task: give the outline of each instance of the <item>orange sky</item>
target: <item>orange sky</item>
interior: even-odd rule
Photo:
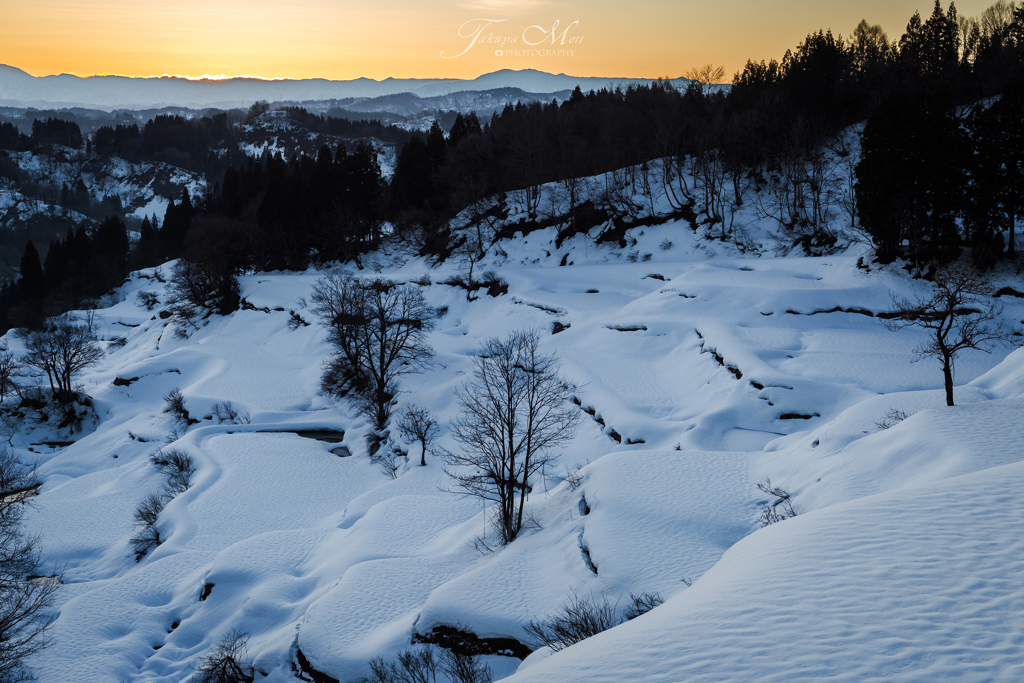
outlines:
[[[730,76],[749,59],[778,58],[813,29],[831,28],[848,36],[860,19],[882,24],[891,38],[898,37],[915,8],[927,17],[932,5],[924,0],[780,0],[617,0],[469,0],[426,3],[409,0],[176,0],[0,0],[0,61],[35,75],[115,73],[134,76],[227,74],[282,78],[431,77],[470,78],[503,68],[532,68],[581,76],[637,77],[680,76],[688,67],[710,62],[724,65]],[[458,34],[467,21],[502,18],[483,33],[516,40],[506,48],[574,50],[571,55],[495,55],[495,46],[478,44],[461,56],[447,59],[439,54],[458,55],[470,44]],[[571,24],[564,44],[524,45],[523,39],[537,43],[557,21],[559,34]],[[993,0],[965,0],[957,5],[961,15],[976,15]]]

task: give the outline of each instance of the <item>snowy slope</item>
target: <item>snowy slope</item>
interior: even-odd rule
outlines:
[[[957,408],[942,406],[941,374],[932,361],[913,362],[919,331],[888,332],[872,314],[888,309],[890,291],[921,292],[928,286],[896,269],[860,271],[857,250],[824,258],[744,257],[723,244],[713,256],[685,222],[633,230],[626,251],[577,236],[556,249],[554,228],[503,242],[485,261],[510,283],[508,295],[466,301],[465,291],[440,284],[421,286],[430,305],[448,308],[428,337],[438,356],[432,370],[403,380],[401,401],[427,406],[445,423],[457,413],[452,392],[463,380],[481,340],[515,329],[569,327],[543,341],[578,387],[583,418],[575,439],[531,496],[528,512],[537,523],[506,549],[481,555],[472,544],[487,528],[481,503],[448,494],[442,463],[431,455],[420,469],[416,445],[394,480],[369,463],[363,439],[368,424],[348,405],[318,392],[319,366],[330,350],[318,325],[288,329],[289,310],[314,321],[303,302],[320,273],[269,273],[242,278],[242,293],[255,309],[211,320],[182,340],[173,323],[138,305],[138,291],[166,292],[153,270],[136,274],[118,292],[119,303],[96,314],[103,338],[124,337],[82,381],[102,421],[68,448],[44,446],[33,434],[15,437],[21,453],[38,461],[43,485],[30,525],[43,536],[47,561],[66,570],[52,647],[34,663],[41,681],[182,681],[202,654],[235,627],[249,632],[256,666],[269,680],[290,681],[297,648],[316,669],[345,682],[367,676],[370,657],[391,655],[441,624],[533,645],[523,627],[549,614],[573,591],[602,596],[624,608],[629,592],[658,592],[669,601],[644,617],[552,656],[538,651],[512,680],[745,680],[820,676],[984,679],[1020,677],[1021,629],[1019,489],[1024,352],[966,353],[957,363]],[[198,461],[195,485],[168,504],[158,521],[164,543],[136,565],[129,545],[135,504],[162,483],[149,458],[171,439]],[[801,516],[759,531],[757,482],[767,476],[791,489]],[[425,274],[438,284],[457,269],[450,263],[435,269],[400,252],[367,258],[367,268],[406,283]],[[177,386],[198,424],[175,437],[161,397]],[[251,414],[250,424],[228,425],[204,418],[225,399]],[[329,444],[295,432],[311,429],[341,430],[353,457],[337,457]],[[513,675],[520,660],[492,655],[487,661],[499,676]],[[891,407],[915,414],[883,432],[876,424]],[[1007,320],[1024,320],[1024,304],[1005,300]],[[576,465],[583,465],[578,489],[563,480]]]

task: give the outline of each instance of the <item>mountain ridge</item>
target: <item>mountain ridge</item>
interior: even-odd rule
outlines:
[[[569,76],[563,73],[553,74],[533,69],[503,69],[470,79],[404,79],[390,77],[380,81],[364,77],[349,80],[311,79],[266,80],[248,77],[221,79],[190,79],[176,76],[142,77],[107,75],[85,77],[69,74],[33,76],[16,67],[0,64],[0,106],[43,107],[89,107],[105,109],[137,109],[167,106],[210,107],[244,107],[257,100],[280,101],[312,101],[362,97],[369,98],[408,93],[423,97],[436,97],[463,91],[480,91],[501,88],[515,88],[534,93],[552,93],[580,87],[585,90],[647,84],[658,79]],[[682,78],[672,80],[673,84],[685,86],[688,81]]]

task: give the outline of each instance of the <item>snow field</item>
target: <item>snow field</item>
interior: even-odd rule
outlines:
[[[892,334],[873,316],[829,309],[887,310],[890,289],[908,293],[925,288],[892,269],[865,273],[855,267],[857,252],[822,258],[742,258],[728,252],[709,258],[685,224],[671,223],[638,233],[636,250],[653,256],[637,263],[577,236],[556,251],[553,230],[538,231],[490,253],[487,264],[509,282],[509,295],[466,301],[465,291],[435,283],[422,289],[430,305],[448,308],[428,337],[437,354],[431,371],[403,378],[401,402],[427,406],[444,424],[458,413],[452,392],[466,377],[481,340],[515,329],[569,327],[543,341],[577,389],[581,420],[575,439],[536,485],[527,508],[533,523],[513,545],[485,554],[472,547],[487,527],[482,504],[453,495],[435,448],[422,469],[416,444],[393,480],[366,458],[367,423],[349,405],[319,393],[320,364],[329,352],[323,332],[302,302],[321,273],[267,273],[242,278],[242,294],[257,308],[210,320],[183,340],[170,323],[138,305],[137,291],[155,291],[165,303],[165,286],[144,271],[121,288],[121,302],[96,314],[102,337],[127,340],[81,378],[102,420],[97,429],[61,450],[34,446],[43,436],[30,432],[14,441],[45,481],[30,525],[43,536],[47,561],[67,571],[51,648],[35,662],[40,681],[183,681],[204,652],[235,627],[248,632],[256,667],[268,680],[289,681],[297,647],[316,669],[346,682],[367,676],[370,657],[392,655],[437,625],[461,625],[481,637],[528,639],[523,627],[552,613],[573,591],[606,598],[623,608],[630,592],[659,592],[668,602],[649,614],[555,655],[536,652],[512,680],[737,680],[789,678],[1012,680],[1020,675],[1020,541],[1013,532],[1024,510],[1015,500],[1024,436],[1018,426],[1024,391],[1024,352],[967,353],[957,362],[957,408],[941,406],[941,374],[932,361],[910,362],[923,335],[911,329]],[[129,544],[135,504],[162,484],[148,457],[162,448],[172,427],[162,396],[179,387],[195,424],[173,444],[196,458],[194,486],[168,503],[158,521],[163,543],[135,565]],[[801,516],[759,531],[757,482],[767,476],[792,491]],[[366,259],[367,270],[405,283],[426,273],[437,283],[456,271],[453,264],[430,270],[420,259],[379,255]],[[302,429],[340,429],[354,457],[336,457],[332,445],[291,433]],[[230,425],[206,419],[214,403],[227,400],[251,414],[251,424]],[[875,425],[891,407],[914,415],[884,431]],[[519,660],[488,657],[497,674],[511,675]],[[1024,319],[1024,305],[1006,300],[1007,319]],[[289,330],[291,309],[314,325]],[[580,464],[579,488],[563,480]],[[437,446],[455,447],[444,432]],[[557,266],[565,252],[574,266]]]

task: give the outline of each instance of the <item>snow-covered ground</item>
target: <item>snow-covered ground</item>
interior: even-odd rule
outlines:
[[[667,602],[648,614],[556,654],[541,649],[521,665],[515,657],[486,657],[495,674],[516,681],[844,680],[1019,680],[1024,672],[1024,608],[1021,483],[1024,478],[1024,351],[967,352],[957,361],[957,408],[945,408],[937,363],[913,360],[922,331],[889,332],[872,314],[889,309],[890,293],[924,293],[929,285],[894,267],[857,269],[858,249],[822,258],[743,256],[722,245],[713,256],[684,221],[631,230],[636,243],[623,250],[578,235],[556,249],[554,228],[499,243],[482,264],[508,281],[509,294],[466,301],[465,291],[440,284],[457,266],[430,268],[419,258],[377,254],[363,261],[368,270],[406,283],[427,274],[435,284],[419,286],[430,304],[445,311],[428,337],[437,354],[431,370],[403,379],[400,402],[427,406],[445,426],[438,445],[454,448],[445,425],[458,414],[452,391],[464,381],[481,341],[515,329],[536,328],[578,390],[582,419],[575,438],[532,492],[527,511],[536,523],[505,549],[481,554],[472,542],[487,531],[482,503],[450,494],[443,463],[431,452],[422,468],[415,444],[394,480],[368,461],[364,439],[369,425],[348,403],[325,397],[317,386],[328,346],[306,303],[319,271],[242,277],[242,294],[256,309],[214,318],[182,340],[173,324],[138,304],[140,290],[167,296],[153,270],[137,273],[118,291],[120,302],[95,315],[103,339],[126,339],[81,378],[102,422],[66,449],[15,438],[20,453],[37,461],[43,485],[29,523],[43,538],[47,562],[66,571],[51,648],[33,662],[40,681],[182,681],[199,658],[233,629],[246,630],[260,680],[291,681],[298,649],[317,671],[347,682],[366,677],[370,657],[391,656],[440,624],[533,644],[523,627],[550,614],[572,593],[604,597],[624,609],[629,593],[659,592]],[[162,397],[176,387],[197,423],[173,443],[197,459],[195,485],[169,502],[158,520],[163,543],[136,565],[129,542],[135,505],[162,483],[148,457],[165,447],[173,426]],[[757,521],[764,477],[791,490],[800,516],[761,530]],[[352,458],[330,453],[338,446],[295,433],[305,429],[341,429]],[[249,424],[218,424],[207,417],[221,400],[251,414]],[[1024,299],[1002,298],[1008,322],[1024,321]],[[887,430],[876,426],[892,408],[912,415]],[[290,310],[315,324],[289,329]],[[581,464],[579,486],[564,479]]]

